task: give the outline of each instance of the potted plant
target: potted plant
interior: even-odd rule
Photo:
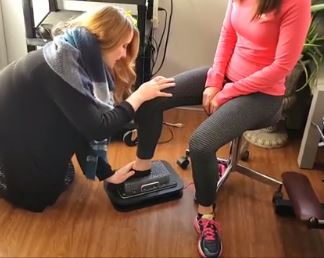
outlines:
[[[286,129],[299,129],[305,124],[311,100],[312,90],[316,87],[319,68],[323,59],[324,53],[324,29],[323,25],[324,15],[324,0],[312,1],[311,11],[312,13],[312,20],[300,58],[294,69],[286,81],[286,90],[283,105],[282,120],[274,126],[258,130],[244,132],[244,139],[255,145],[265,148],[278,148],[284,146],[288,140],[288,135]]]
[[[312,13],[312,20],[302,52],[301,57],[298,63],[302,66],[306,78],[305,82],[301,87],[296,90],[297,92],[308,86],[312,89],[316,86],[317,80],[317,76],[320,65],[323,59],[324,37],[324,32],[323,34],[319,32],[319,26],[320,20],[317,19],[319,13],[324,10],[324,4],[320,4],[312,5],[311,9]]]
[[[312,96],[313,91],[317,84],[318,72],[324,56],[324,27],[319,27],[324,21],[324,2],[319,4],[313,4],[311,8],[312,14],[312,20],[302,52],[301,57],[293,72],[298,72],[300,78],[291,88],[288,84],[286,95],[291,97],[292,99],[285,113],[285,122],[286,128],[298,130],[303,128],[306,121]]]

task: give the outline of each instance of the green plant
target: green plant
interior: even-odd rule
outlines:
[[[317,18],[318,14],[323,13],[324,11],[324,3],[319,4],[314,4],[311,6],[312,18],[311,23],[302,52],[301,57],[298,62],[301,66],[305,74],[305,81],[303,85],[296,90],[297,92],[303,89],[308,86],[310,87],[311,91],[316,87],[319,69],[320,65],[323,60],[324,36],[324,35],[318,32],[319,22]]]

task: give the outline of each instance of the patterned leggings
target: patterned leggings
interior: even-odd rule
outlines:
[[[221,147],[242,134],[246,130],[270,126],[270,122],[281,107],[282,96],[273,96],[260,93],[255,93],[249,95],[236,97],[226,103],[199,125],[192,135],[189,145],[193,176],[196,190],[196,197],[199,204],[206,206],[212,205],[215,201],[215,193],[218,180],[216,152]],[[152,158],[161,132],[163,117],[163,111],[177,106],[194,105],[201,104],[208,68],[198,68],[175,76],[176,86],[167,90],[174,95],[170,98],[157,98],[143,104],[138,111],[136,119],[138,124],[138,142],[137,157],[144,159],[148,159]]]

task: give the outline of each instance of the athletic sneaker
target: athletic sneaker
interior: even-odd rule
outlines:
[[[219,234],[219,224],[213,219],[213,215],[209,214],[200,217],[198,214],[194,221],[194,226],[196,230],[200,235],[198,242],[198,248],[199,254],[203,257],[211,258],[212,257],[218,257],[221,255],[222,249],[222,243]]]

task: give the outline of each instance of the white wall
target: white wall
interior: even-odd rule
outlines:
[[[43,19],[48,12],[49,10],[49,5],[47,0],[32,0],[34,9],[34,14],[35,26]]]
[[[174,10],[168,49],[165,62],[159,74],[169,76],[188,69],[204,65],[210,65],[212,62],[223,18],[227,0],[174,0]],[[25,37],[22,5],[20,0],[1,0],[3,12],[5,34],[7,45],[7,54],[9,62],[17,59],[26,53]],[[46,10],[39,9],[45,9],[44,4],[34,6],[35,19],[39,19],[36,15],[42,15],[46,14]],[[170,0],[159,0],[159,6],[167,9],[169,14],[170,6]],[[79,3],[76,6],[83,10],[88,9],[88,6],[93,7],[93,3]],[[59,0],[59,6],[70,7],[73,1],[63,0]],[[156,31],[156,35],[161,35],[161,32],[163,23],[160,20],[160,25]],[[36,0],[40,2],[48,2],[44,0]]]
[[[94,9],[99,8],[106,5],[112,5],[111,3],[95,2],[88,2],[69,0],[57,0],[58,5],[60,9],[72,10],[81,11],[88,11]],[[137,12],[137,10],[136,5],[120,4],[114,4],[122,7],[133,12],[135,15]],[[38,0],[40,1],[42,0]]]
[[[0,70],[5,66],[6,66],[8,62],[7,55],[6,44],[5,40],[5,36],[3,26],[2,10],[1,5],[1,1],[0,4]]]
[[[217,44],[221,27],[225,12],[227,0],[174,0],[174,9],[171,28],[169,43],[165,62],[159,74],[167,76],[170,76],[188,69],[201,66],[210,65],[213,61],[214,54]],[[170,0],[159,0],[159,6],[167,9],[169,14],[170,6]],[[159,29],[156,34],[160,34],[163,26],[162,21],[163,16],[160,11],[159,20]]]
[[[22,56],[27,52],[26,48],[25,39],[25,35],[23,15],[22,5],[22,1],[18,0],[1,0],[2,9],[3,15],[3,19],[5,35],[5,39],[7,47],[7,54],[8,62],[12,62]]]

